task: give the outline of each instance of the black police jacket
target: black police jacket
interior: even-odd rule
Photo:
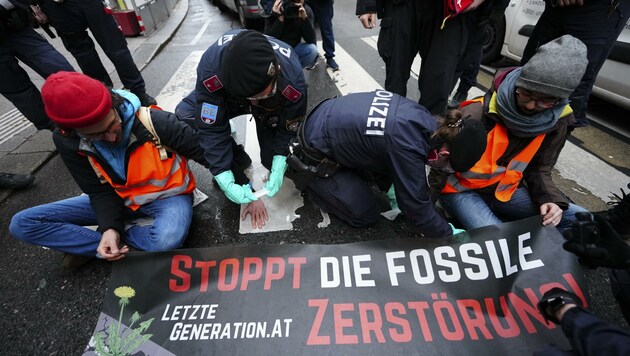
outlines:
[[[200,142],[205,151],[206,160],[210,163],[210,171],[215,176],[230,169],[233,156],[230,135],[229,119],[242,114],[252,113],[256,121],[259,139],[265,140],[259,143],[263,152],[271,150],[273,155],[288,155],[288,142],[295,136],[299,124],[305,115],[307,103],[306,85],[302,68],[296,54],[289,45],[272,37],[267,36],[277,55],[280,67],[276,93],[272,98],[261,100],[258,107],[251,107],[248,100],[230,95],[222,85],[221,64],[222,52],[230,43],[232,38],[244,30],[232,30],[225,33],[205,51],[197,68],[195,121],[199,129]],[[274,130],[274,135],[261,135],[259,130]]]
[[[347,168],[389,175],[394,185],[398,204],[401,210],[425,236],[432,237],[452,236],[452,231],[447,222],[435,210],[427,183],[425,166],[428,153],[432,148],[430,137],[437,128],[437,121],[424,107],[413,101],[383,90],[367,93],[357,93],[328,100],[322,103],[310,113],[305,123],[304,138],[307,144]]]

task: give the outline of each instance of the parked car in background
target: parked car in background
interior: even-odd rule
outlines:
[[[262,13],[257,0],[211,0],[214,5],[218,7],[222,11],[232,11],[238,14],[240,24],[242,28],[261,28],[263,23]]]
[[[533,29],[544,9],[544,1],[512,0],[506,9],[504,18],[497,23],[491,24],[485,44],[482,59],[483,64],[493,63],[503,56],[520,62],[526,44]],[[608,58],[599,73],[594,85],[593,94],[605,100],[630,110],[630,20],[621,33]]]

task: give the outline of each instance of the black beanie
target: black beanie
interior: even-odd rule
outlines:
[[[463,123],[460,131],[449,145],[450,151],[450,156],[449,156],[451,167],[455,172],[465,172],[472,168],[479,160],[485,151],[487,140],[487,134],[481,122],[478,120],[467,118],[469,119],[463,119]]]
[[[222,54],[221,62],[221,76],[226,90],[231,94],[240,98],[244,98],[251,97],[263,91],[271,82],[276,75],[277,65],[277,59],[272,46],[265,36],[258,32],[250,30],[246,30],[241,32],[234,37]]]

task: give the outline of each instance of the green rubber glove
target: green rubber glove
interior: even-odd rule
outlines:
[[[451,227],[453,234],[453,236],[458,234],[461,233],[466,232],[466,230],[462,229],[458,229],[454,227],[450,222],[449,225]]]
[[[394,185],[392,184],[387,193],[387,196],[390,202],[390,205],[392,210],[397,209],[399,208],[397,202],[395,192]]]
[[[267,196],[272,197],[280,190],[282,185],[285,172],[287,168],[286,157],[279,155],[275,155],[273,158],[271,171],[267,182],[264,188],[268,190]]]
[[[248,184],[242,185],[236,185],[235,180],[233,173],[228,170],[214,177],[217,182],[222,190],[225,194],[227,198],[234,202],[238,204],[242,204],[249,203],[258,199],[253,193],[250,186]]]

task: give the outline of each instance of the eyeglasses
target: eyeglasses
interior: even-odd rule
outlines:
[[[104,139],[106,134],[110,133],[114,130],[120,128],[122,125],[122,121],[120,117],[115,109],[113,111],[115,116],[115,120],[103,131],[95,133],[86,134],[78,132],[77,133],[81,138],[87,141],[91,142],[100,141]]]
[[[267,99],[272,97],[276,94],[277,88],[277,80],[274,80],[274,83],[273,88],[269,94],[268,92],[268,94],[255,97],[248,97],[245,99],[249,100],[254,101]]]
[[[521,88],[517,88],[516,91],[517,96],[523,101],[528,102],[535,101],[536,106],[540,108],[550,108],[554,106],[559,103],[561,99],[553,97],[538,97],[534,96],[531,92],[525,89]]]

